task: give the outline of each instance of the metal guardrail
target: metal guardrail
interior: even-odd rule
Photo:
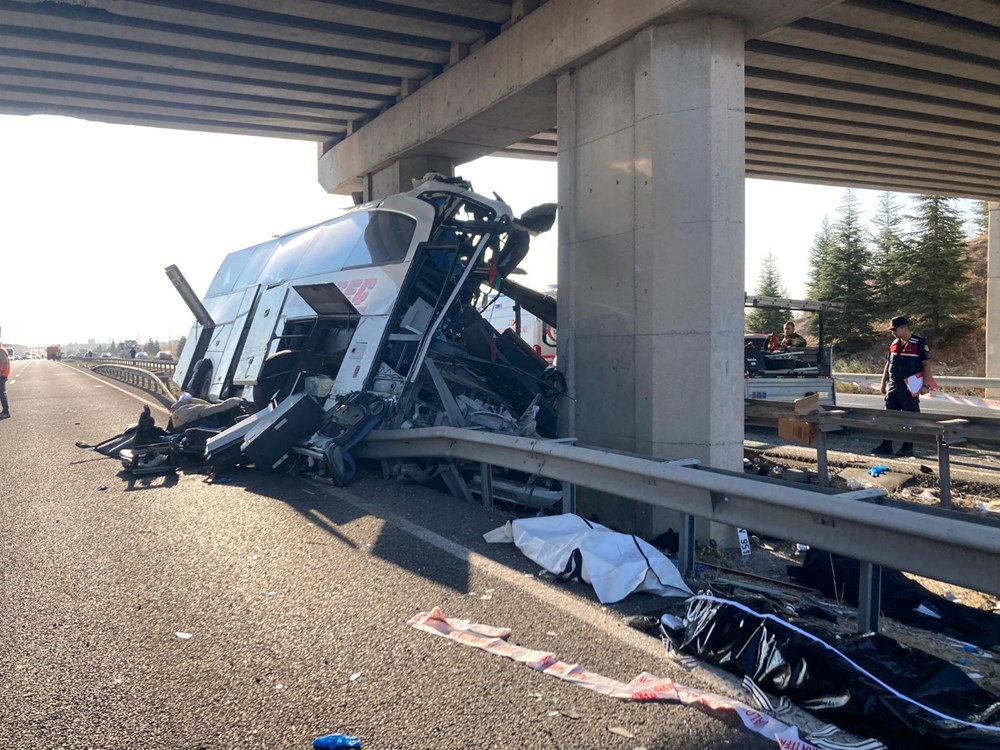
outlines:
[[[934,379],[939,386],[944,387],[975,388],[985,389],[990,388],[1000,388],[1000,378],[971,377],[959,376],[939,376],[935,375]],[[848,373],[834,372],[833,379],[849,382],[857,382],[876,386],[880,384],[882,377],[881,373],[875,374]]]
[[[145,369],[141,367],[132,366],[133,360],[109,359],[97,359],[84,358],[79,361],[85,362],[91,370],[114,378],[122,382],[152,391],[159,391],[173,401],[175,395],[159,375],[167,375],[173,372],[173,364],[168,374],[158,367],[156,372],[151,368]],[[138,362],[150,362],[140,360]],[[126,362],[130,364],[120,364]]]
[[[680,562],[684,573],[691,571],[694,559],[694,518],[701,518],[807,544],[864,561],[863,576],[883,565],[1000,596],[1000,578],[990,572],[1000,570],[1000,529],[985,520],[946,510],[881,506],[885,492],[879,489],[839,492],[826,488],[804,488],[776,480],[704,467],[692,460],[663,462],[632,455],[608,452],[562,441],[530,439],[448,427],[373,432],[359,448],[357,455],[374,459],[433,458],[462,460],[517,470],[683,513]],[[874,602],[862,618],[867,626],[878,620],[877,585]]]
[[[176,360],[171,360],[116,358],[86,357],[67,357],[63,359],[71,359],[91,366],[98,365],[117,365],[152,371],[168,375],[172,375],[176,368]]]
[[[773,401],[747,401],[745,405],[745,422],[751,425],[777,428],[780,419],[790,419],[815,425],[818,472],[823,486],[829,484],[826,437],[828,433],[845,430],[871,438],[936,444],[938,454],[940,498],[943,507],[951,508],[950,448],[961,444],[993,451],[1000,451],[1000,418],[963,416],[959,417],[943,414],[902,412],[873,409],[839,407],[825,410],[817,414],[799,415],[795,413],[793,404]]]

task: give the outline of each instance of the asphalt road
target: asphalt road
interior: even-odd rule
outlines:
[[[450,615],[513,629],[515,643],[548,650],[606,676],[626,681],[645,669],[697,687],[719,690],[724,686],[701,671],[686,674],[667,664],[658,641],[624,627],[617,611],[602,609],[581,586],[558,586],[537,578],[537,569],[508,546],[485,545],[478,536],[506,519],[426,490],[366,479],[345,492],[284,477],[237,470],[225,484],[207,484],[197,473],[139,481],[126,477],[117,463],[73,446],[76,440],[96,442],[135,421],[142,405],[120,387],[64,363],[15,362],[9,390],[13,419],[0,422],[0,748],[7,750],[150,748],[310,748],[313,737],[337,731],[360,735],[366,748],[665,748],[772,747],[689,707],[622,703],[566,684],[513,662],[418,632],[406,625],[407,619],[438,604]],[[631,740],[608,731],[619,726],[635,735]]]
[[[938,413],[959,416],[1000,417],[1000,411],[973,404],[983,399],[968,399],[972,404],[962,403],[958,401],[948,400],[943,396],[938,394],[921,397],[920,409],[923,413]],[[838,406],[872,409],[884,409],[884,396],[877,393],[869,394],[845,394],[837,393],[837,400]]]

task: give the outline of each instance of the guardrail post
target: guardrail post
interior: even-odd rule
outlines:
[[[828,466],[828,457],[826,436],[821,427],[817,432],[816,440],[817,456],[817,468],[820,487],[829,487],[830,481]]]
[[[678,554],[679,571],[684,579],[689,577],[694,573],[695,550],[695,516],[688,514],[682,514]]]
[[[881,595],[881,582],[882,566],[862,561],[860,565],[859,599],[858,616],[858,633],[879,632],[879,626]]]
[[[480,467],[481,483],[481,497],[482,505],[486,508],[492,508],[494,504],[492,477],[492,467],[490,463],[483,462]]]
[[[576,485],[568,482],[562,482],[562,489],[563,494],[562,499],[562,513],[576,514],[577,510],[576,503]]]
[[[939,469],[939,485],[941,505],[945,508],[951,508],[951,489],[950,466],[950,448],[944,437],[939,437],[937,441]]]

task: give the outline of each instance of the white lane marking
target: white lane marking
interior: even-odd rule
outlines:
[[[161,404],[148,400],[115,385],[103,381],[97,376],[85,370],[76,368],[63,363],[59,363],[60,365],[68,368],[78,374],[82,374],[100,382],[102,386],[108,387],[118,391],[140,402],[158,410],[164,414],[169,414],[169,410]]]

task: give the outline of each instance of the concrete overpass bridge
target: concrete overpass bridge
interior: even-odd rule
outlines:
[[[101,121],[313,140],[318,143],[318,177],[327,190],[372,199],[408,187],[411,178],[494,152],[558,160],[560,216],[560,361],[577,401],[565,427],[588,443],[663,456],[694,456],[721,468],[737,466],[742,453],[742,383],[737,370],[742,342],[744,183],[745,176],[998,200],[1000,195],[1000,5],[990,0],[614,0],[211,0],[0,0],[0,113],[61,114]],[[991,205],[989,375],[1000,376],[1000,207]]]

